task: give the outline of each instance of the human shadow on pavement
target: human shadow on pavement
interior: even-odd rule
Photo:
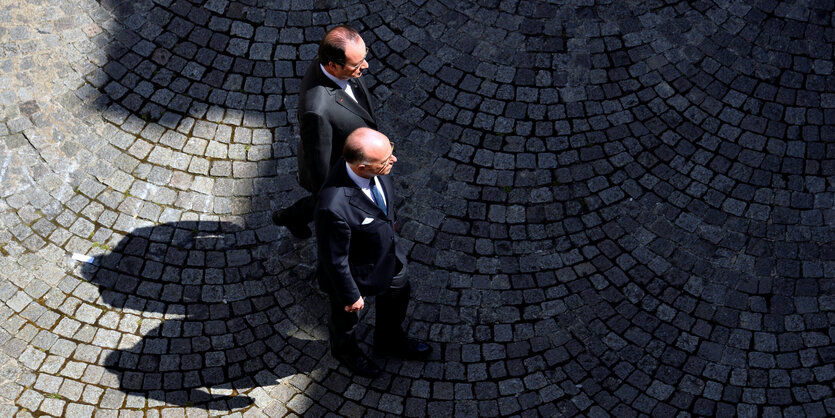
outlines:
[[[282,292],[276,278],[266,276],[253,233],[230,223],[186,221],[139,228],[121,240],[117,246],[81,269],[85,279],[99,287],[102,302],[116,311],[117,315],[103,315],[99,322],[104,327],[99,332],[114,350],[106,357],[104,367],[118,377],[119,389],[124,392],[175,405],[227,411],[251,405],[255,399],[240,393],[244,390],[264,385],[291,374],[309,372],[315,367],[317,355],[326,349],[325,344],[282,334],[296,329],[279,301]]]

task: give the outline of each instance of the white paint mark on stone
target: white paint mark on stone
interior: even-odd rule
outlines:
[[[77,253],[73,253],[72,258],[74,260],[90,264],[94,264],[94,257],[88,255]]]
[[[4,161],[3,162],[2,168],[0,168],[0,184],[4,180],[5,174],[7,170],[12,157],[10,156],[12,155],[7,155]]]

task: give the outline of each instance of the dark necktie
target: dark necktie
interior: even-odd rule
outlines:
[[[382,210],[384,214],[387,214],[387,208],[384,200],[380,192],[376,186],[376,177],[372,177],[370,181],[370,186],[372,195],[377,206]]]
[[[357,102],[361,106],[370,113],[370,104],[367,99],[358,82],[352,79],[349,82]]]

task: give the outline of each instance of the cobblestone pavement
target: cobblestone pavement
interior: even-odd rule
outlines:
[[[0,0],[0,394],[0,416],[247,416],[319,415],[590,416],[835,416],[835,199],[835,98],[833,2],[750,0],[680,1],[527,1],[523,0],[255,1]],[[376,380],[354,377],[328,353],[322,295],[308,278],[315,264],[315,242],[295,239],[269,222],[269,213],[303,195],[295,181],[296,109],[298,83],[326,28],[342,22],[359,28],[371,49],[367,79],[379,102],[383,129],[397,144],[396,180],[402,195],[403,244],[408,248],[414,291],[408,330],[437,348],[427,363],[378,358],[386,372]],[[367,324],[360,329],[364,344],[371,342]]]

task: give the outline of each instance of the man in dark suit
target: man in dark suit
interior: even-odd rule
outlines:
[[[317,57],[308,68],[300,86],[298,112],[301,139],[298,149],[298,179],[301,186],[311,193],[287,208],[274,212],[272,218],[275,224],[287,227],[294,236],[304,239],[312,235],[307,224],[313,220],[313,211],[317,194],[329,171],[341,154],[345,139],[351,132],[360,127],[378,128],[369,91],[360,77],[368,65],[366,60],[368,49],[357,31],[348,26],[340,25],[329,30],[320,43]]]
[[[388,175],[397,158],[393,154],[394,145],[380,132],[367,128],[359,128],[349,135],[344,146],[343,155],[333,167],[318,197],[315,214],[315,221],[320,268],[319,285],[329,296],[331,309],[329,323],[331,350],[337,359],[357,374],[374,378],[380,374],[380,368],[359,349],[354,332],[358,319],[357,312],[365,308],[364,296],[376,295],[377,312],[374,339],[375,354],[417,359],[424,359],[433,351],[429,345],[407,337],[402,328],[409,302],[410,284],[405,275],[404,263],[396,251],[396,222],[392,181]]]

